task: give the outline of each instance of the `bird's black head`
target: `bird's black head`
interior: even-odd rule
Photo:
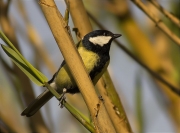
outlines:
[[[105,30],[96,30],[94,31],[93,31],[85,35],[82,41],[83,44],[86,49],[90,50],[97,53],[98,54],[104,54],[108,53],[109,55],[110,46],[112,41],[116,38],[120,37],[122,35],[120,34],[113,34],[112,32]]]

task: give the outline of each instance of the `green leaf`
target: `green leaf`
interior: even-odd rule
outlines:
[[[48,81],[47,77],[40,72],[29,63],[29,65],[31,65],[31,67],[30,69],[29,67],[15,51],[7,46],[3,45],[1,45],[6,54],[10,57],[13,62],[26,74],[33,82],[40,86],[44,85],[45,84],[43,83]],[[37,77],[38,74],[43,78],[39,79],[38,75]],[[33,67],[33,70],[32,68]]]
[[[11,42],[5,35],[1,30],[0,32],[0,36],[3,41],[13,50],[15,51],[13,52],[17,52],[16,53],[19,57],[19,59],[20,57],[22,61],[23,59],[24,65],[25,63],[27,67],[32,70],[32,71],[36,76],[36,77],[39,81],[43,82],[48,80],[44,75],[32,66],[21,54],[14,46]]]
[[[93,125],[91,124],[89,119],[83,114],[71,105],[65,101],[64,104],[64,105],[69,112],[81,123],[84,127],[92,133],[95,133],[95,130]]]

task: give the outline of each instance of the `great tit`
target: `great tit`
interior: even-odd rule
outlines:
[[[95,85],[105,70],[106,70],[110,60],[109,52],[110,50],[111,42],[116,38],[120,37],[122,35],[120,34],[113,34],[112,32],[105,30],[95,30],[85,35],[77,47],[79,53],[81,57],[89,75],[92,80],[93,84]],[[57,72],[53,75],[52,79],[48,82],[52,88],[56,89],[59,94],[62,94],[64,89],[66,93],[70,93],[72,94],[80,92],[68,68],[68,67],[64,60]],[[37,97],[20,115],[29,117],[33,115],[47,102],[53,97],[52,93],[47,89]]]

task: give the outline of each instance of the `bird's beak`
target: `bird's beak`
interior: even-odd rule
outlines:
[[[113,39],[117,38],[123,35],[119,34],[113,34]]]

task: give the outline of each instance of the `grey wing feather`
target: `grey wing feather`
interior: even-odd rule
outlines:
[[[21,113],[22,116],[26,116],[29,117],[33,115],[47,102],[53,97],[52,93],[48,90],[46,90],[38,96],[25,110]]]
[[[42,93],[31,103],[30,104],[21,114],[23,116],[25,116],[29,117],[33,115],[47,102],[53,97],[52,93],[48,90],[46,90]],[[53,75],[52,79],[47,82],[50,84],[54,81],[54,80],[56,76],[57,75],[59,70],[66,64],[65,59],[60,66],[57,72]],[[79,46],[81,41],[79,41],[77,45],[78,48]]]

